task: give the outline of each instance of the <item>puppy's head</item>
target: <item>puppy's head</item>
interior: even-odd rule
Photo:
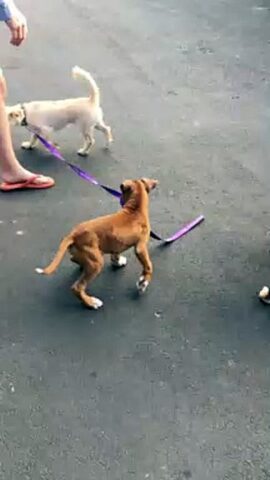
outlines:
[[[23,121],[25,118],[25,114],[20,104],[13,106],[8,106],[6,107],[6,111],[10,124],[15,126],[20,125],[21,125]]]
[[[133,197],[141,191],[141,187],[143,187],[143,189],[147,194],[157,186],[158,182],[157,180],[145,178],[143,178],[139,180],[125,180],[120,186],[121,191],[122,193],[121,204],[124,205]]]

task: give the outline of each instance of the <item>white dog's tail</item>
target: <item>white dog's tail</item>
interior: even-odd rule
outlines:
[[[88,72],[77,66],[75,66],[72,70],[72,74],[74,79],[82,79],[86,81],[90,84],[90,96],[91,102],[97,105],[99,105],[100,101],[100,92],[98,87],[95,81],[89,72]]]

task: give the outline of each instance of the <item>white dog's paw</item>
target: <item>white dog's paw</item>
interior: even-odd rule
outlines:
[[[78,155],[84,157],[88,156],[88,150],[86,150],[83,148],[82,148],[78,150],[77,153]]]
[[[108,140],[107,141],[105,145],[105,149],[108,150],[109,150],[111,146],[114,141],[114,140],[115,139],[111,138]]]
[[[103,302],[99,299],[95,297],[91,297],[91,307],[96,310],[102,307],[103,306]]]
[[[113,267],[117,267],[119,268],[123,267],[127,265],[127,258],[125,256],[121,255],[117,257],[112,257],[111,259],[111,263]]]
[[[87,156],[92,148],[93,148],[95,144],[95,140],[93,137],[90,142],[86,141],[86,142],[82,148],[81,148],[77,151],[78,155],[83,156],[83,157]]]
[[[25,141],[21,143],[21,148],[26,150],[30,150],[34,149],[34,145],[29,141]]]
[[[142,276],[141,276],[139,280],[136,284],[137,288],[139,293],[144,293],[146,290],[149,284],[149,281],[144,278],[146,277]]]

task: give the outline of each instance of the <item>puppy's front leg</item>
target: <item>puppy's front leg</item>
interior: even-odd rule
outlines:
[[[31,150],[35,148],[38,142],[38,138],[37,137],[35,134],[32,134],[30,139],[31,140],[22,142],[21,146],[22,148],[27,150]]]
[[[150,282],[152,278],[153,269],[151,260],[150,259],[148,251],[147,244],[144,242],[139,242],[135,248],[135,252],[136,256],[141,264],[143,268],[142,274],[139,279],[137,283],[137,288],[140,293],[144,293]]]

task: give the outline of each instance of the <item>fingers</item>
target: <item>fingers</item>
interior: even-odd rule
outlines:
[[[27,36],[27,29],[26,25],[23,24],[16,27],[16,28],[11,31],[11,38],[10,43],[15,46],[19,46],[25,40]]]
[[[26,40],[28,33],[27,25],[26,23],[22,23],[20,30],[20,43],[21,43]]]
[[[11,36],[10,43],[15,46],[19,46],[27,37],[28,32],[27,25],[27,24],[23,16],[22,15],[17,18],[18,17],[14,17],[9,21],[7,23],[11,33]]]
[[[10,43],[15,46],[18,46],[18,30],[17,28],[12,30],[11,31],[11,38]]]

